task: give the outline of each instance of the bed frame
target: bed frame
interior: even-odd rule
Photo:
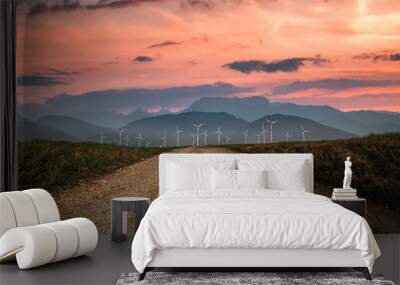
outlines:
[[[156,268],[230,268],[239,271],[246,271],[246,269],[281,268],[338,268],[349,267],[362,272],[367,281],[372,279],[359,250],[340,250],[318,249],[267,249],[231,248],[217,249],[171,248],[169,249],[156,250],[152,260],[145,269],[139,276],[139,280],[143,280],[147,272]],[[167,160],[188,159],[195,161],[209,161],[221,159],[259,158],[286,159],[305,161],[308,169],[307,174],[308,185],[305,191],[313,193],[313,154],[161,154],[159,160],[159,189],[160,195],[166,192],[167,178]]]

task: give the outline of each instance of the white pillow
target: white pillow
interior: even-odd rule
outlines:
[[[236,188],[236,170],[228,169],[220,169],[212,168],[211,171],[211,188],[214,190],[235,190]]]
[[[211,168],[222,169],[235,169],[236,165],[236,160],[218,159],[174,159],[167,162],[167,191],[201,190],[211,190]]]
[[[167,180],[168,190],[173,191],[182,191],[208,189],[211,187],[210,182],[210,174],[211,168],[207,166],[198,166],[192,165],[189,167],[182,164],[169,163],[168,168],[168,178]]]
[[[236,171],[237,181],[237,187],[240,188],[267,188],[267,172],[264,168],[263,170],[238,170]]]
[[[238,170],[256,170],[260,171],[266,168],[267,172],[267,188],[275,190],[300,191],[306,192],[308,180],[307,172],[306,161],[294,161],[290,159],[283,159],[277,158],[273,159],[269,158],[270,159],[259,159],[255,160],[247,159],[242,159],[238,161]]]

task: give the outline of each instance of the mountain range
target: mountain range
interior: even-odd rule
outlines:
[[[256,97],[238,98],[202,98],[198,100],[185,109],[184,112],[190,111],[213,112],[225,112],[244,119],[248,121],[252,121],[267,115],[279,114],[302,117],[313,120],[325,125],[359,135],[367,135],[370,133],[400,132],[400,114],[393,112],[367,111],[356,111],[344,112],[329,106],[322,106],[300,105],[290,103],[270,102],[266,97],[254,96]]]
[[[175,146],[177,142],[176,129],[180,129],[180,145],[188,145],[197,144],[197,131],[194,125],[202,124],[199,130],[199,144],[218,144],[218,136],[216,132],[220,127],[223,134],[219,137],[221,144],[225,144],[229,138],[229,143],[237,144],[244,143],[243,132],[247,129],[248,133],[247,142],[252,143],[258,142],[256,135],[260,133],[264,124],[267,130],[265,134],[266,142],[270,142],[270,134],[266,119],[279,121],[274,125],[273,134],[274,142],[285,141],[284,133],[289,132],[290,140],[302,140],[301,128],[307,129],[306,140],[336,139],[354,137],[355,135],[344,131],[326,126],[305,118],[278,114],[261,118],[250,123],[242,119],[226,113],[208,112],[183,112],[183,113],[154,116],[134,121],[121,128],[124,132],[121,138],[122,145],[139,145],[138,136],[140,132],[142,137],[141,142],[142,146],[148,145],[157,146],[163,145],[162,137],[166,136],[166,146]],[[49,134],[53,134],[51,140],[55,139],[56,134],[59,134],[59,140],[88,141],[100,142],[100,135],[104,136],[104,143],[119,143],[119,135],[116,130],[92,124],[76,119],[63,116],[45,116],[34,122],[30,122],[38,129],[42,128],[47,136],[42,138],[48,139]],[[207,133],[206,139],[203,135],[206,129]],[[40,138],[40,136],[31,136],[31,138]],[[264,136],[260,135],[261,143]]]
[[[59,130],[48,127],[40,124],[34,121],[25,118],[18,115],[17,120],[17,134],[18,140],[23,141],[31,140],[36,139],[42,139],[56,141],[78,141],[75,137],[67,134]]]
[[[148,141],[157,146],[162,143],[161,139],[165,134],[167,138],[166,145],[176,145],[176,137],[175,133],[177,127],[184,132],[180,136],[181,145],[192,145],[193,141],[192,135],[198,134],[193,124],[201,124],[200,133],[206,130],[208,131],[207,144],[216,144],[217,142],[216,132],[219,127],[223,130],[224,134],[220,141],[225,141],[225,136],[231,136],[231,141],[238,141],[239,137],[239,132],[249,124],[244,120],[233,116],[229,114],[220,112],[209,113],[205,112],[184,112],[184,113],[164,115],[142,119],[131,123],[123,127],[128,135],[133,136],[137,136],[139,132]],[[204,143],[204,137],[202,134],[199,139],[202,146]]]
[[[108,111],[100,111],[80,112],[76,109],[64,109],[61,114],[47,105],[33,104],[19,105],[18,112],[18,119],[19,139],[26,140],[37,138],[56,140],[85,141],[100,141],[101,133],[105,143],[119,143],[119,136],[116,129],[120,128],[125,130],[123,142],[132,145],[137,145],[137,135],[141,133],[145,140],[153,145],[160,145],[162,136],[167,135],[167,145],[176,145],[176,139],[173,134],[178,126],[183,132],[180,144],[191,145],[193,141],[192,134],[196,134],[193,123],[204,123],[200,131],[208,130],[209,135],[207,139],[207,144],[217,144],[217,137],[215,132],[220,126],[225,134],[221,142],[226,140],[225,136],[231,137],[230,143],[240,143],[244,141],[242,133],[247,128],[249,133],[248,142],[257,142],[256,133],[261,132],[262,125],[266,123],[267,118],[279,120],[274,131],[274,137],[276,141],[283,141],[285,132],[289,132],[292,141],[302,139],[300,128],[302,127],[309,131],[305,137],[310,140],[345,138],[372,133],[400,132],[400,114],[392,112],[362,111],[343,112],[337,109],[327,106],[319,106],[299,105],[291,103],[270,102],[266,97],[229,98],[223,97],[206,97],[195,101],[185,109],[176,113],[171,113],[167,110],[161,110],[157,112],[150,112],[140,109],[124,114]]]
[[[75,108],[65,108],[55,107],[49,104],[19,104],[17,107],[17,113],[21,116],[33,121],[35,121],[46,116],[63,116],[78,119],[95,125],[99,125],[108,128],[117,128],[127,124],[133,121],[148,117],[161,115],[171,113],[166,109],[162,109],[157,112],[151,112],[141,109],[135,110],[126,114],[107,110],[80,110],[79,107]]]
[[[302,117],[314,120],[318,120],[327,116],[333,116],[342,112],[329,106],[319,106],[299,105],[291,103],[272,103],[267,98],[259,96],[252,96],[254,97],[234,98],[229,98],[219,97],[215,98],[207,97],[199,99],[186,108],[183,112],[193,111],[206,112],[225,112],[244,119],[249,122],[256,120],[267,115],[278,114],[282,114]]]
[[[65,116],[61,116],[49,115],[50,116],[45,116],[38,119],[37,122],[39,125],[47,127],[61,132],[73,137],[78,140],[85,141],[99,141],[101,133],[105,138],[109,138],[115,133],[115,129],[107,128],[93,124],[77,119]],[[108,142],[112,142],[109,139]]]
[[[320,140],[343,139],[354,137],[356,136],[351,133],[338,129],[326,126],[309,119],[293,116],[278,114],[265,116],[251,123],[246,126],[250,135],[247,142],[254,143],[258,142],[255,133],[261,134],[262,129],[260,126],[264,125],[267,130],[266,135],[266,142],[270,142],[270,126],[266,120],[277,121],[277,123],[273,125],[273,140],[274,142],[286,140],[285,134],[288,133],[290,141],[301,141],[303,138],[302,133],[302,129],[306,130],[305,135],[304,134],[306,140]],[[263,140],[263,135],[259,138]]]

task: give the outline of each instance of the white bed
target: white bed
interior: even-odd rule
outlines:
[[[327,198],[313,193],[313,158],[311,154],[161,154],[159,165],[159,181],[160,197],[153,202],[141,223],[132,243],[132,262],[143,278],[147,270],[156,267],[337,267],[352,267],[361,269],[368,279],[372,270],[374,261],[381,254],[366,220],[356,214],[332,202]],[[268,184],[263,188],[246,187],[233,189],[228,185],[216,190],[215,182],[210,189],[203,185],[187,189],[175,181],[196,180],[200,184],[209,179],[201,174],[191,177],[185,169],[199,166],[205,169],[209,166],[227,169],[257,172],[257,168],[265,167]],[[176,169],[178,164],[184,167]]]

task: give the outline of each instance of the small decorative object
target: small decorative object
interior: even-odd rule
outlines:
[[[334,188],[333,191],[332,195],[332,199],[337,200],[350,200],[357,199],[357,190],[351,187],[352,174],[352,170],[351,168],[352,166],[351,157],[347,157],[345,163],[345,167],[343,183],[343,188]]]
[[[343,181],[343,189],[352,189],[351,186],[352,175],[352,171],[351,167],[352,167],[351,157],[349,156],[348,156],[345,162],[344,180]]]

